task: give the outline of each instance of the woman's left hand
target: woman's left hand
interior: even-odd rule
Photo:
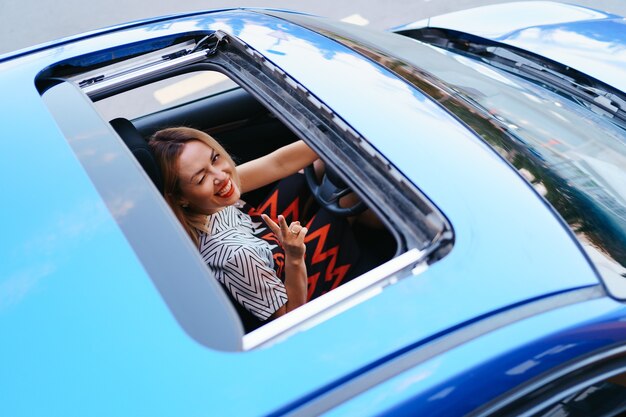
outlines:
[[[297,259],[304,258],[306,247],[304,243],[304,239],[308,230],[306,227],[301,226],[299,221],[292,222],[288,227],[285,218],[281,215],[278,216],[278,223],[275,222],[266,215],[262,214],[263,219],[271,230],[276,235],[284,249],[286,255]]]

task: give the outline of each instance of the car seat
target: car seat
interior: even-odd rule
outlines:
[[[110,123],[114,129],[122,139],[153,182],[161,194],[163,193],[163,183],[162,174],[158,163],[154,155],[147,142],[144,138],[130,121],[124,118],[117,118],[110,121]]]

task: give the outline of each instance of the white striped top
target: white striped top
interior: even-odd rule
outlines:
[[[276,275],[272,253],[272,248],[268,242],[255,236],[260,230],[266,230],[265,224],[254,223],[250,217],[239,209],[243,203],[233,206],[229,206],[208,217],[207,223],[209,234],[201,233],[199,247],[200,252],[205,262],[218,280],[227,288],[235,299],[245,308],[261,320],[266,320],[277,310],[287,302],[287,294],[283,283]]]

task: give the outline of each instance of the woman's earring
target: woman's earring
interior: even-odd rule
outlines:
[[[185,203],[181,203],[181,207],[184,208],[188,208],[189,206],[189,205],[186,201]]]

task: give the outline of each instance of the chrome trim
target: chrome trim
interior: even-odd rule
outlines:
[[[140,68],[135,71],[125,72],[114,74],[99,81],[80,88],[90,97],[97,94],[101,94],[110,90],[116,89],[132,83],[153,77],[153,76],[195,63],[204,61],[207,58],[208,50],[203,50],[197,52],[191,53],[175,59],[162,61]]]
[[[107,79],[125,73],[135,71],[140,68],[147,67],[163,61],[165,56],[185,51],[191,51],[196,45],[196,41],[189,41],[143,54],[137,57],[127,59],[108,65],[101,67],[69,77],[67,80],[77,84],[79,84],[91,78],[102,76]]]
[[[409,268],[413,271],[424,272],[427,268],[424,258],[428,253],[414,248],[336,288],[332,291],[266,324],[243,337],[243,350],[249,350],[284,339],[298,332],[304,331],[339,314],[344,311],[382,292],[384,287],[394,284],[403,277],[398,275]],[[420,268],[415,265],[420,263]]]

